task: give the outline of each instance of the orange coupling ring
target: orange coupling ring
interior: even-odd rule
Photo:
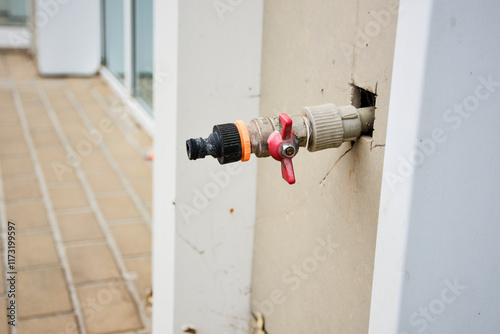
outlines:
[[[238,129],[240,136],[241,143],[242,149],[242,156],[241,161],[245,162],[249,160],[251,155],[251,145],[249,132],[246,125],[242,120],[237,120],[239,121],[234,122]]]

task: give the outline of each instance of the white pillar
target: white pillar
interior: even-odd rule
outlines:
[[[185,149],[185,139],[209,135],[214,124],[234,122],[239,119],[246,121],[258,116],[259,104],[263,1],[228,1],[202,2],[193,0],[171,1],[156,0],[154,11],[155,84],[154,97],[155,128],[154,197],[154,265],[153,269],[154,293],[154,311],[153,328],[155,333],[179,333],[181,326],[191,324],[203,333],[235,333],[237,328],[245,329],[250,310],[250,289],[255,211],[256,181],[256,165],[255,156],[251,162],[222,166],[212,157],[189,162]]]
[[[500,55],[500,3],[495,0],[485,0],[478,2],[447,0],[401,1],[398,25],[379,218],[370,319],[370,333],[495,333],[500,327],[498,312],[500,305],[500,267],[497,262],[500,251],[500,137],[498,133],[500,122],[500,69],[498,62]]]

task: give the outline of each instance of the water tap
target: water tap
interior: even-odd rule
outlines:
[[[292,161],[301,147],[307,148],[310,152],[339,147],[343,142],[356,140],[363,134],[371,133],[373,129],[375,107],[357,108],[353,106],[338,107],[333,104],[326,104],[317,106],[304,107],[299,115],[288,116],[285,112],[275,118],[259,117],[251,120],[248,126],[241,120],[231,123],[215,125],[210,135],[206,138],[193,138],[186,141],[187,156],[192,161],[209,155],[218,159],[220,165],[239,161],[248,161],[252,153],[259,158],[271,156],[281,163],[282,177],[290,184],[295,183],[295,177]]]

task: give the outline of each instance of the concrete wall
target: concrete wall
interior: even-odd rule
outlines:
[[[35,36],[37,55],[36,60],[39,74],[46,76],[54,76],[69,75],[86,76],[93,75],[98,72],[101,62],[101,6],[99,0],[74,0],[60,3],[56,1],[48,3],[41,0],[36,0],[35,6],[37,21]]]
[[[252,293],[252,310],[264,313],[269,333],[367,333],[368,327],[371,289],[381,180],[398,4],[380,0],[374,1],[299,1],[275,0],[265,1],[261,93],[261,115],[275,116],[282,112],[297,113],[302,106],[332,102],[338,105],[351,105],[351,83],[378,94],[374,137],[363,137],[354,144],[344,143],[340,148],[313,153],[302,150],[294,160],[297,183],[291,187],[281,179],[280,164],[270,158],[259,160]]]
[[[374,278],[370,330],[371,334],[388,333],[410,334],[419,333],[499,333],[500,292],[498,256],[500,252],[500,169],[500,137],[498,132],[500,95],[500,20],[500,3],[495,0],[485,0],[478,2],[446,0],[426,0],[422,1],[402,0],[397,39],[386,153],[384,165]]]

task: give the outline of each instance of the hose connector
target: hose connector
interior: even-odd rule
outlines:
[[[215,125],[213,128],[213,132],[206,139],[200,138],[187,139],[186,143],[187,155],[190,160],[194,160],[205,157],[207,155],[217,158],[220,164],[225,164],[241,160],[242,156],[242,146],[238,127],[233,123],[227,123],[225,124]]]

